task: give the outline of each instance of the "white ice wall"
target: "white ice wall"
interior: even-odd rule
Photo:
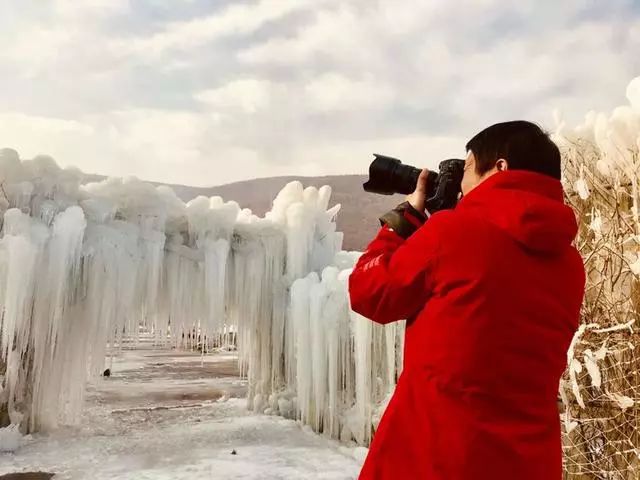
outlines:
[[[335,218],[340,206],[329,208],[331,188],[304,188],[298,181],[286,185],[274,201],[272,210],[262,219],[219,197],[199,197],[185,204],[168,187],[156,187],[135,179],[112,179],[81,186],[82,172],[60,169],[49,156],[22,161],[14,150],[0,150],[0,212],[3,222],[0,243],[0,307],[2,311],[0,361],[6,365],[0,393],[0,410],[5,407],[12,421],[31,431],[76,421],[81,409],[86,379],[102,372],[110,348],[121,343],[124,336],[135,337],[141,325],[154,331],[159,343],[180,345],[197,340],[206,347],[226,333],[236,333],[242,370],[250,379],[248,404],[251,409],[307,418],[320,430],[328,417],[332,434],[339,435],[338,412],[355,402],[355,378],[347,379],[341,370],[352,367],[349,314],[346,296],[344,269],[352,266],[355,256],[340,252],[343,235],[335,230]],[[336,267],[327,268],[315,285],[311,296],[291,297],[295,280],[318,274],[335,260]],[[295,398],[296,382],[308,376],[313,397],[299,406]],[[353,400],[344,395],[342,381],[352,385]],[[308,353],[314,375],[302,366]],[[301,309],[296,314],[291,307],[297,301]],[[300,329],[305,317],[308,330]]]

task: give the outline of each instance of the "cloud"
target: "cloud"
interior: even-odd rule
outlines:
[[[19,151],[24,158],[31,158],[37,155],[44,154],[54,155],[61,159],[72,158],[77,161],[72,163],[81,165],[86,162],[79,161],[78,148],[84,148],[83,156],[90,156],[95,148],[99,148],[99,145],[93,143],[99,137],[92,125],[72,120],[51,117],[33,116],[17,113],[0,113],[0,145],[13,148]],[[67,162],[65,166],[72,165]]]
[[[318,55],[330,58],[348,59],[358,63],[376,54],[374,50],[359,48],[367,44],[367,38],[374,39],[377,32],[367,30],[367,19],[360,16],[353,8],[343,4],[338,9],[320,10],[316,12],[311,23],[300,25],[293,36],[276,36],[259,44],[250,46],[238,52],[238,58],[241,62],[252,65],[289,65],[312,64],[318,61]]]
[[[361,80],[354,80],[338,73],[333,72],[323,74],[309,82],[305,87],[305,91],[310,108],[324,113],[360,109],[368,110],[373,109],[383,109],[393,103],[396,93],[392,87],[376,81],[376,78],[371,75],[367,75]]]
[[[46,29],[34,29],[27,32],[13,41],[10,48],[3,48],[0,52],[0,61],[12,63],[17,65],[26,64],[24,70],[27,75],[31,76],[35,74],[46,66],[55,64],[58,51],[65,48],[70,44],[73,37],[73,33],[67,30],[58,28],[50,28]]]
[[[16,148],[25,156],[48,152],[64,165],[75,164],[86,171],[203,185],[277,174],[364,173],[373,152],[392,154],[417,164],[435,167],[440,159],[460,155],[467,138],[492,122],[525,117],[550,127],[551,112],[558,107],[570,123],[592,108],[604,110],[625,102],[624,91],[629,80],[640,73],[640,12],[627,0],[604,2],[503,2],[496,0],[425,1],[417,0],[233,0],[184,0],[171,7],[154,0],[88,0],[84,2],[53,0],[36,6],[33,2],[7,2],[0,17],[0,145]]]
[[[129,13],[131,5],[129,0],[84,0],[80,2],[73,0],[51,0],[55,13],[63,18],[72,19],[81,19],[85,21],[89,18],[99,18],[116,14]]]
[[[228,110],[233,110],[238,109],[247,114],[251,114],[269,107],[271,99],[275,94],[273,85],[269,81],[249,78],[235,80],[221,87],[200,92],[195,95],[196,99],[206,104],[213,109]]]
[[[111,48],[119,52],[144,56],[156,57],[173,50],[183,50],[200,46],[224,37],[250,34],[265,25],[288,15],[298,10],[309,8],[310,0],[261,0],[254,4],[246,3],[228,5],[219,12],[199,18],[170,23],[158,32],[148,36],[119,39],[112,43]]]
[[[0,113],[0,129],[5,130],[16,129],[14,130],[31,129],[34,133],[41,132],[68,134],[66,133],[74,134],[87,135],[93,133],[93,129],[89,126],[76,121],[54,118],[30,116],[20,113]]]

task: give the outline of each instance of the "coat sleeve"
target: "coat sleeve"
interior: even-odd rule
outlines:
[[[387,226],[384,226],[359,259],[349,278],[349,294],[352,310],[378,323],[384,324],[413,317],[423,308],[433,289],[433,271],[439,256],[439,241],[442,219],[446,212],[434,214],[431,218],[406,240]]]

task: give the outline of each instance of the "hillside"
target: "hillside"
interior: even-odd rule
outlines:
[[[342,207],[337,219],[338,230],[344,232],[345,236],[343,248],[347,250],[362,250],[373,237],[379,228],[378,217],[402,201],[402,196],[382,196],[364,192],[362,185],[368,178],[362,175],[341,175],[339,176],[307,177],[278,177],[252,180],[234,183],[207,189],[199,189],[209,196],[214,195],[219,195],[226,199],[232,199],[237,201],[244,207],[250,208],[255,214],[262,215],[271,208],[271,203],[281,188],[289,182],[296,180],[301,181],[304,186],[312,186],[319,187],[329,184],[332,188],[331,205],[339,203]],[[175,190],[182,197],[183,193]],[[192,193],[185,189],[184,193]]]
[[[320,187],[329,184],[332,188],[331,206],[339,203],[342,207],[337,219],[338,230],[344,232],[345,236],[343,248],[347,250],[363,250],[376,233],[379,227],[378,217],[402,201],[403,196],[384,196],[364,192],[362,185],[368,178],[363,175],[335,175],[318,177],[297,177],[293,176],[264,178],[244,181],[213,187],[205,188],[180,185],[169,185],[183,201],[188,201],[199,195],[210,196],[220,196],[226,200],[235,200],[244,208],[249,208],[257,215],[262,216],[270,209],[273,200],[284,185],[298,179],[305,187],[310,186]],[[105,178],[98,175],[85,175],[85,182],[99,181]]]

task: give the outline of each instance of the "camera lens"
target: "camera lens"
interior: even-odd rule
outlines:
[[[415,190],[421,170],[411,166],[402,164],[400,160],[396,158],[376,154],[374,160],[371,164],[369,170],[369,181],[363,185],[365,191],[381,194],[390,195],[395,193],[406,194],[410,194]]]

